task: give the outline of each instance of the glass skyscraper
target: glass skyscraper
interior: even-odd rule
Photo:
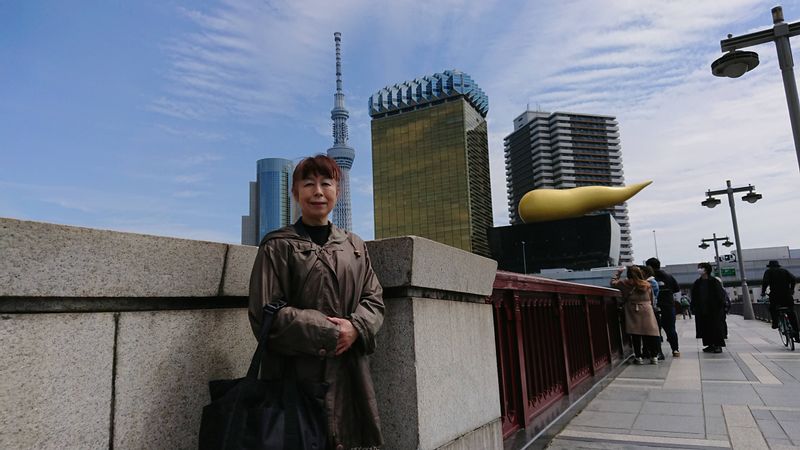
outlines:
[[[249,245],[257,245],[268,232],[290,224],[293,219],[293,204],[291,192],[291,177],[293,169],[293,164],[290,160],[279,158],[266,158],[257,161],[257,182],[251,183],[250,194],[250,215],[242,217],[242,244]]]
[[[487,230],[493,225],[489,171],[487,126],[485,118],[488,111],[488,98],[473,80],[463,72],[450,70],[383,88],[370,97],[369,104],[371,118],[375,230],[375,238],[408,235],[417,235],[481,255],[489,256]]]

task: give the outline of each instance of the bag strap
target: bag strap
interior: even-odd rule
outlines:
[[[266,347],[266,343],[273,320],[278,311],[288,304],[284,301],[281,300],[277,302],[266,304],[263,309],[262,324],[258,341],[258,345],[252,357],[250,366],[247,373],[247,378],[257,378],[263,357],[263,354]]]

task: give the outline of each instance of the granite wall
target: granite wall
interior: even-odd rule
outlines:
[[[208,402],[206,384],[209,379],[242,377],[255,346],[245,310],[248,278],[256,250],[252,247],[132,234],[0,218],[0,362],[0,448],[196,448],[201,407]],[[418,237],[402,237],[368,242],[370,256],[385,291],[386,319],[371,360],[387,449],[502,449],[498,385],[491,308],[483,299],[491,293],[496,262]]]

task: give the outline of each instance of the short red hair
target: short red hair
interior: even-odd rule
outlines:
[[[338,184],[341,178],[341,170],[337,163],[331,158],[322,154],[318,154],[314,156],[306,158],[298,163],[293,172],[292,179],[292,192],[297,193],[296,187],[298,183],[310,176],[320,176],[333,179]]]

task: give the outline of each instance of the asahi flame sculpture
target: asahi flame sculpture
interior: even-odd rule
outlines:
[[[526,223],[540,222],[578,217],[593,211],[612,207],[626,201],[652,183],[652,180],[623,187],[587,186],[568,189],[537,189],[530,191],[523,196],[519,204],[519,217]]]

